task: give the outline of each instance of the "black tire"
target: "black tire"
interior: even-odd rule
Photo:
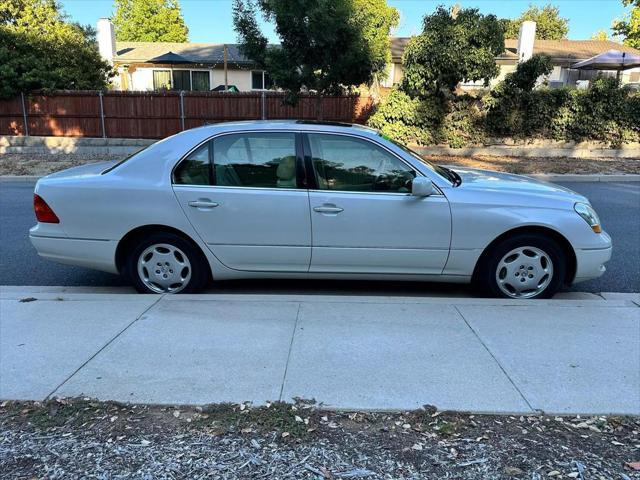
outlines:
[[[543,251],[549,258],[553,267],[551,279],[543,290],[535,295],[523,298],[540,299],[551,298],[564,285],[567,271],[567,259],[563,250],[556,241],[549,237],[539,233],[520,233],[508,238],[491,247],[480,259],[474,281],[476,286],[482,294],[494,297],[509,298],[515,298],[506,294],[499,286],[496,277],[497,268],[504,256],[515,249],[523,247],[534,247]]]
[[[190,241],[177,234],[169,232],[158,232],[146,236],[135,243],[128,253],[126,258],[125,267],[123,273],[139,293],[154,294],[162,293],[154,290],[147,286],[138,273],[138,261],[143,252],[148,248],[157,244],[166,244],[174,247],[180,250],[187,258],[190,265],[190,277],[183,288],[175,293],[196,293],[202,290],[208,283],[210,276],[210,268],[207,260],[197,246]]]

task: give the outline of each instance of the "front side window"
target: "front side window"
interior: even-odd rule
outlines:
[[[210,185],[212,176],[210,157],[210,141],[195,150],[178,165],[174,172],[174,184],[189,185]]]
[[[325,190],[365,192],[382,192],[409,193],[411,189],[411,184],[416,175],[412,169],[397,158],[382,148],[369,141],[347,136],[324,134],[308,134],[314,172],[320,189]]]
[[[296,159],[295,134],[286,132],[273,132],[271,133],[248,133],[224,135],[213,139],[214,180],[216,185],[221,186],[272,188],[296,188]]]

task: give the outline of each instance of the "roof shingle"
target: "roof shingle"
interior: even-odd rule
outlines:
[[[224,60],[224,44],[198,43],[149,42],[116,42],[116,52],[115,61],[121,63],[144,63],[153,58],[158,57],[168,52],[172,52],[181,56],[191,62],[207,64],[222,64]],[[228,54],[228,62],[236,64],[249,65],[253,63],[240,53],[238,44],[227,44]]]
[[[536,39],[534,45],[534,54],[544,54],[556,59],[560,59],[583,60],[594,56],[612,49],[635,54],[640,54],[640,51],[632,47],[620,44],[612,41],[588,40],[542,40]],[[396,37],[391,39],[391,47],[392,57],[394,61],[399,61],[410,38],[411,37]],[[499,57],[505,59],[517,59],[517,39],[505,39],[505,52]]]

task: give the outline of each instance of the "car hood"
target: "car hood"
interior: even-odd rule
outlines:
[[[589,202],[585,197],[567,188],[551,183],[542,181],[526,176],[478,169],[462,168],[455,166],[448,167],[449,168],[459,174],[462,180],[462,185],[457,188],[476,189],[480,189],[486,191],[503,192],[509,194],[538,195],[550,197],[560,197],[569,200],[584,202]]]

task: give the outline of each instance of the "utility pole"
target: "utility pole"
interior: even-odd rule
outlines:
[[[224,78],[225,92],[228,91],[228,49],[226,44],[224,44],[223,48],[224,68]]]

